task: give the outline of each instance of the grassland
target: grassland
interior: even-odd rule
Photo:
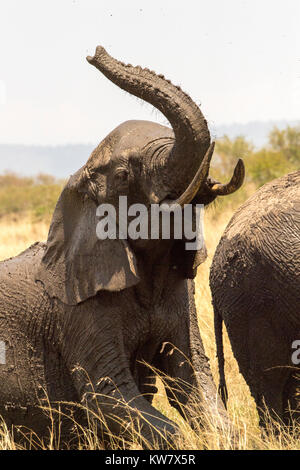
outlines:
[[[266,147],[257,151],[241,136],[231,141],[227,136],[217,142],[216,151],[218,157],[216,166],[212,168],[212,176],[221,181],[229,181],[237,158],[242,155],[246,166],[246,180],[241,189],[232,196],[218,199],[218,203],[207,209],[205,224],[205,236],[208,249],[208,259],[198,270],[196,281],[196,299],[200,331],[216,382],[218,382],[213,323],[213,314],[208,280],[211,261],[216,247],[223,232],[234,211],[242,203],[260,186],[266,182],[299,168],[300,156],[300,126],[293,128],[288,128],[281,131],[275,128],[271,133]],[[57,180],[51,176],[41,174],[32,178],[18,176],[12,173],[0,174],[0,260],[16,255],[36,241],[46,239],[51,216],[64,182]],[[275,432],[271,426],[267,437],[262,438],[254,402],[234,360],[226,333],[224,333],[227,383],[229,390],[228,412],[239,435],[236,447],[240,449],[300,449],[299,430],[287,433],[282,427]],[[226,433],[217,431],[215,423],[210,421],[205,430],[192,431],[189,427],[168,404],[162,384],[158,379],[159,391],[154,400],[154,405],[166,415],[178,423],[182,431],[174,446],[179,449],[228,449],[233,446]],[[92,429],[83,430],[84,440],[77,444],[79,448],[101,448],[102,444],[96,437],[91,438]],[[12,449],[16,446],[4,423],[0,428],[0,449]],[[50,444],[41,444],[42,448],[57,448],[53,435],[50,431]],[[132,448],[138,448],[137,441],[133,439]],[[116,449],[119,444],[112,444]]]
[[[229,414],[239,433],[237,448],[242,449],[300,449],[300,442],[296,432],[289,434],[283,429],[276,433],[272,432],[267,438],[262,438],[258,425],[258,420],[254,402],[244,381],[238,370],[237,364],[232,354],[229,342],[225,333],[226,378],[229,391]],[[217,383],[217,366],[213,327],[213,315],[208,280],[210,264],[218,241],[232,215],[232,209],[220,209],[220,207],[211,207],[206,211],[205,233],[208,250],[208,260],[199,268],[196,280],[196,299],[200,329],[205,347],[206,353],[210,360],[212,370]],[[15,214],[0,218],[0,259],[14,256],[37,240],[45,240],[47,235],[48,221],[38,220],[30,214],[25,213],[21,215]],[[159,380],[159,392],[155,397],[154,404],[158,409],[178,423],[182,431],[175,444],[177,449],[200,449],[204,447],[211,449],[229,449],[233,446],[227,435],[216,430],[215,423],[211,422],[206,431],[201,430],[194,432],[189,427],[179,416],[175,410],[168,405],[162,384]],[[4,424],[0,430],[0,449],[13,449],[17,447]],[[79,444],[79,448],[101,448],[101,443],[95,439],[89,439],[87,433],[85,442]],[[52,442],[49,447],[54,449],[57,445]],[[131,448],[138,448],[137,444],[133,443]],[[45,443],[41,448],[48,448]]]

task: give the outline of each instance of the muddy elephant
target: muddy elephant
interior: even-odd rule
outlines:
[[[260,418],[260,424],[265,428],[268,415],[278,421],[289,425],[291,417],[299,422],[300,400],[299,390],[300,384],[300,372],[295,341],[300,340],[300,170],[266,184],[255,193],[234,215],[227,227],[220,241],[214,256],[210,274],[210,281],[214,310],[217,351],[221,379],[220,390],[225,399],[226,391],[222,337],[222,321],[224,320],[235,358],[255,400]]]
[[[97,209],[103,202],[116,208],[116,223],[120,223],[118,212],[119,196],[127,196],[128,205],[139,203],[149,208],[151,204],[176,203],[182,207],[189,203],[209,204],[216,196],[230,194],[241,185],[243,178],[243,163],[239,160],[230,183],[222,185],[207,177],[213,149],[207,124],[199,108],[184,92],[162,76],[148,70],[123,64],[113,58],[99,45],[94,56],[87,60],[119,87],[150,103],[162,112],[172,125],[173,129],[147,121],[127,121],[110,133],[93,152],[85,165],[70,178],[57,203],[46,243],[37,243],[15,258],[2,262],[0,269],[0,339],[6,346],[6,363],[0,366],[0,412],[8,423],[27,426],[44,436],[48,425],[39,407],[46,395],[52,407],[58,402],[83,404],[96,413],[100,411],[110,432],[116,436],[127,437],[129,419],[134,424],[143,442],[158,443],[163,432],[176,433],[176,426],[151,405],[155,388],[151,367],[157,368],[171,378],[181,379],[182,386],[168,391],[169,401],[192,421],[202,414],[198,409],[195,414],[186,412],[195,395],[207,413],[217,414],[227,423],[227,418],[221,400],[216,398],[215,387],[199,333],[195,308],[193,279],[198,265],[204,258],[203,249],[187,252],[184,239],[133,239],[122,237],[100,239],[96,230],[98,224]],[[62,421],[67,430],[63,435],[68,438],[68,425]]]

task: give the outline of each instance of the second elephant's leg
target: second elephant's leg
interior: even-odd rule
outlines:
[[[225,321],[226,326],[232,349],[234,356],[238,363],[240,371],[244,377],[256,402],[258,412],[261,426],[265,428],[269,419],[268,416],[275,420],[282,421],[284,409],[283,402],[283,393],[286,382],[290,374],[291,360],[292,349],[288,339],[285,339],[283,331],[277,331],[271,321],[271,315],[261,310],[255,309],[252,307],[247,311],[235,321]]]

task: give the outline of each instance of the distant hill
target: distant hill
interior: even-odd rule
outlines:
[[[56,146],[39,146],[4,144],[0,144],[0,174],[7,170],[15,172],[18,174],[29,176],[41,173],[46,173],[61,178],[66,178],[75,172],[83,165],[84,165],[95,146],[91,144],[71,144]]]
[[[87,160],[92,150],[95,148],[96,144],[71,144],[56,146],[38,146],[6,144],[0,144],[0,174],[7,170],[12,171],[22,175],[34,175],[40,173],[45,173],[53,175],[60,178],[66,178],[80,168]],[[211,131],[213,138],[219,138],[226,134],[231,138],[242,135],[252,142],[256,147],[260,147],[266,144],[270,130],[275,126],[281,129],[289,125],[291,126],[300,125],[300,121],[289,122],[285,121],[275,121],[273,122],[251,122],[244,124],[236,124],[216,126],[210,125]]]
[[[267,144],[268,140],[268,136],[270,132],[275,126],[280,129],[284,129],[288,126],[300,126],[300,120],[296,121],[286,121],[282,120],[280,121],[270,121],[264,122],[258,121],[254,121],[243,124],[235,123],[228,125],[210,126],[212,134],[217,137],[221,137],[226,134],[231,139],[241,135],[245,136],[247,140],[251,141],[257,149]]]

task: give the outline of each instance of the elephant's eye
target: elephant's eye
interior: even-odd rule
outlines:
[[[128,171],[125,169],[118,169],[115,173],[115,180],[118,182],[122,183],[127,181],[128,177]]]

